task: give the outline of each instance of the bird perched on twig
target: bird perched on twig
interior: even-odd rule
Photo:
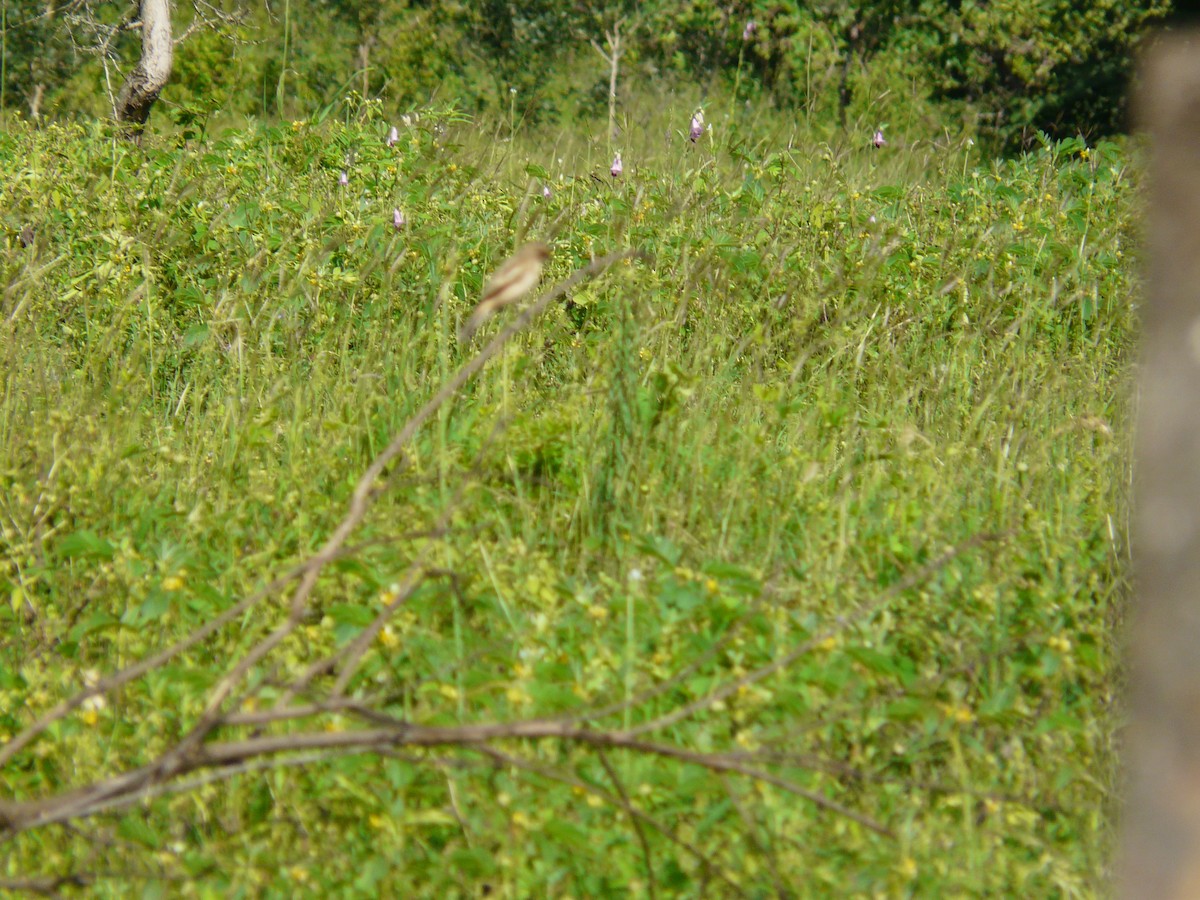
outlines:
[[[519,299],[529,292],[539,281],[545,260],[551,255],[550,246],[540,242],[533,242],[523,246],[508,260],[499,267],[487,282],[480,302],[460,330],[458,338],[460,343],[466,343],[486,320],[499,309]]]

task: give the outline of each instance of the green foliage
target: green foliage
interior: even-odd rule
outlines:
[[[468,354],[452,337],[492,271],[524,233],[554,240],[549,281],[623,245],[650,249],[653,261],[623,265],[551,308],[415,439],[410,460],[354,538],[358,551],[321,575],[316,612],[254,677],[262,706],[314,658],[358,635],[419,552],[443,575],[427,580],[374,643],[349,694],[385,696],[389,713],[429,725],[539,718],[619,702],[676,679],[638,708],[595,717],[597,727],[637,726],[806,646],[792,664],[653,736],[701,751],[767,752],[781,774],[895,830],[890,839],[774,787],[647,755],[594,753],[565,742],[505,743],[511,764],[449,749],[344,757],[236,775],[91,818],[86,832],[49,826],[7,843],[0,877],[96,870],[96,895],[183,891],[201,895],[593,896],[647,892],[649,875],[620,791],[664,829],[643,828],[660,895],[788,891],[799,896],[1076,896],[1103,893],[1115,775],[1115,647],[1125,594],[1130,352],[1135,340],[1134,184],[1122,149],[1067,140],[1007,162],[990,162],[969,144],[837,150],[771,121],[723,120],[704,142],[660,141],[692,112],[652,98],[641,103],[654,145],[630,136],[623,180],[589,178],[609,157],[572,135],[530,131],[505,144],[451,110],[425,111],[401,125],[399,144],[387,149],[378,104],[351,103],[326,118],[130,146],[98,126],[18,127],[0,136],[0,323],[0,598],[0,743],[91,680],[171,644],[310,553],[338,523],[357,474]],[[6,798],[33,799],[148,760],[194,723],[219,675],[287,614],[274,597],[171,662],[65,719],[2,771]],[[953,545],[963,550],[924,578],[905,581]],[[329,713],[318,727],[357,729],[356,720]],[[93,866],[93,833],[104,838],[104,867]],[[447,535],[428,532],[451,509]]]
[[[651,80],[710,99],[732,93],[802,111],[809,125],[833,139],[847,131],[869,134],[884,123],[914,139],[965,129],[991,150],[1010,152],[1031,148],[1039,131],[1055,139],[1109,137],[1125,129],[1125,95],[1131,64],[1140,41],[1173,9],[1170,0],[1093,0],[1085,4],[1048,0],[942,4],[921,0],[735,2],[565,4],[554,0],[517,4],[505,2],[425,4],[402,0],[320,2],[289,0],[280,7],[247,6],[240,26],[194,30],[177,51],[175,75],[163,98],[177,121],[203,119],[218,113],[288,120],[326,109],[352,87],[396,114],[430,102],[508,117],[511,131],[518,123],[569,121],[607,104],[608,68],[589,44],[603,45],[607,31],[620,22],[624,41],[617,89],[622,100],[642,91]],[[43,16],[31,0],[14,0],[6,6],[4,106],[17,110],[37,95],[43,109],[62,116],[106,114],[112,82],[137,57],[134,32],[120,31],[109,47],[110,71],[102,71],[95,51],[104,31],[132,8],[117,4],[84,4],[76,18]],[[177,14],[177,32],[194,24],[183,10]]]
[[[968,2],[949,15],[941,7],[929,20],[936,30],[937,40],[929,47],[934,89],[938,95],[960,101],[980,117],[980,134],[1004,148],[1030,147],[1038,130],[1057,138],[1107,136],[1126,128],[1126,96],[1135,50],[1150,26],[1162,21],[1172,9],[1168,0],[1093,0],[1083,4],[1061,0],[1009,0],[984,4]]]
[[[69,35],[64,25],[62,14],[54,6],[35,0],[6,0],[0,8],[0,40],[3,46],[4,68],[1,87],[3,94],[2,108],[17,108],[30,117],[45,114],[53,105],[53,93],[78,69],[79,61],[72,53]]]

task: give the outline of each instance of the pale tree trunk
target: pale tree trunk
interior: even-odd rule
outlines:
[[[140,13],[142,36],[142,54],[138,63],[126,80],[118,96],[115,112],[117,121],[132,125],[134,134],[140,135],[152,108],[171,73],[173,49],[170,15],[171,11],[170,0],[140,0]]]
[[[38,83],[30,93],[27,99],[30,118],[36,121],[40,116],[40,108],[42,104],[44,96],[45,88],[44,84]]]
[[[1150,137],[1150,171],[1148,201],[1148,299],[1145,307],[1135,485],[1137,514],[1134,538],[1136,596],[1130,640],[1131,720],[1127,773],[1129,786],[1120,869],[1120,895],[1131,900],[1194,900],[1200,896],[1200,155],[1200,32],[1164,36],[1151,50],[1143,67],[1138,111]]]
[[[358,49],[359,63],[362,74],[362,97],[365,102],[369,97],[369,76],[370,56],[375,40],[374,36],[364,37],[360,43]]]
[[[620,31],[624,18],[617,20],[612,29],[605,34],[608,52],[601,48],[594,40],[590,41],[593,47],[610,67],[609,100],[609,134],[610,144],[615,142],[617,138],[616,107],[619,64],[622,51]]]

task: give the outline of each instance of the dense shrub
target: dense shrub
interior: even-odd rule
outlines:
[[[1167,0],[1095,0],[1083,4],[1062,0],[1006,0],[988,4],[964,3],[953,14],[930,15],[927,21],[937,36],[930,49],[930,78],[936,96],[958,102],[978,114],[981,134],[1007,149],[1029,146],[1039,129],[1055,137],[1110,135],[1125,128],[1125,97],[1134,49],[1149,27],[1171,10]]]

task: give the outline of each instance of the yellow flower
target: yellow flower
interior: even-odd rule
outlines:
[[[1056,651],[1063,654],[1069,653],[1072,647],[1070,640],[1061,636],[1053,636],[1047,640],[1047,646]]]
[[[183,588],[185,582],[180,575],[173,575],[164,579],[162,583],[163,589],[168,592],[175,592]]]
[[[512,703],[516,705],[526,705],[531,702],[531,698],[523,688],[516,686],[511,686],[506,691],[506,698]]]
[[[390,649],[398,646],[400,640],[391,626],[387,625],[379,632],[378,639],[383,646]]]
[[[759,745],[753,734],[747,731],[739,731],[735,738],[735,742],[740,746],[747,750],[753,751],[758,749]]]
[[[81,720],[88,726],[93,726],[99,721],[99,712],[105,708],[107,704],[104,695],[95,695],[84,700],[82,704],[82,711],[80,715]],[[87,683],[89,673],[85,673],[85,683]]]
[[[908,856],[904,856],[897,865],[897,872],[904,878],[910,880],[916,877],[918,870],[915,860]]]
[[[942,710],[946,717],[959,724],[969,724],[975,720],[974,713],[964,704],[941,704]]]

